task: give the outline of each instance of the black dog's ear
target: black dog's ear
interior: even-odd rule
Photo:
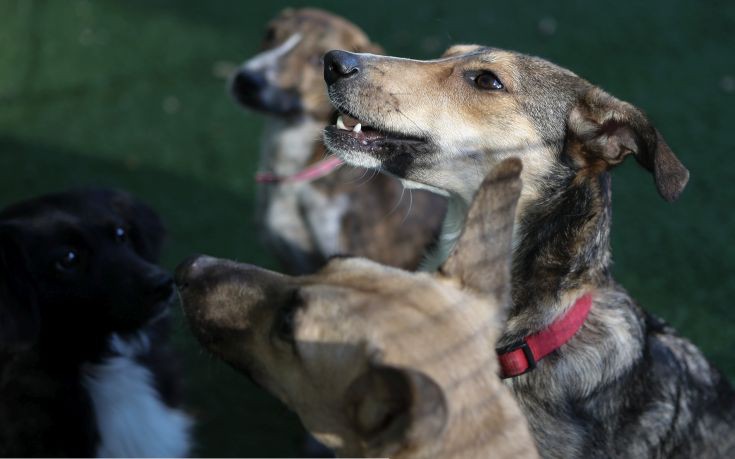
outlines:
[[[604,170],[620,163],[630,154],[634,155],[639,164],[653,173],[654,180],[659,193],[664,199],[670,202],[678,198],[688,181],[689,173],[668,146],[660,134],[641,111],[631,105],[613,97],[598,88],[594,87],[585,92],[578,103],[571,112],[568,123],[571,144],[570,153],[579,166],[599,170]]]
[[[348,388],[345,397],[345,408],[348,421],[363,443],[363,451],[371,455],[380,453],[391,455],[408,446],[422,443],[441,434],[446,424],[448,412],[446,400],[442,390],[433,379],[423,373],[411,369],[401,368],[379,364],[371,364],[368,369],[354,380]]]
[[[452,252],[440,269],[440,274],[458,280],[463,286],[481,294],[492,296],[502,305],[509,305],[509,300],[513,226],[515,218],[515,211],[522,187],[520,176],[522,164],[518,158],[509,158],[494,167],[484,180],[471,203],[462,232]]]
[[[166,233],[163,223],[157,213],[149,206],[128,193],[119,191],[111,191],[110,196],[112,206],[119,214],[123,216],[130,226],[129,235],[136,249],[141,256],[148,261],[154,263],[158,261],[159,256]]]
[[[0,222],[0,348],[15,350],[29,347],[36,341],[40,328],[40,312],[27,260],[19,240],[12,225]]]

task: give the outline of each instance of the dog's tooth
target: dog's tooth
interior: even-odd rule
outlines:
[[[354,126],[353,131],[355,133],[360,133],[361,131],[361,123],[359,123]]]
[[[344,130],[348,130],[344,123],[341,114],[337,119],[336,125],[338,128],[339,129]]]

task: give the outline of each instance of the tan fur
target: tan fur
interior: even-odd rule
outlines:
[[[320,440],[343,456],[413,458],[527,458],[538,457],[526,423],[509,392],[498,379],[498,365],[494,349],[506,313],[510,276],[510,238],[514,210],[520,189],[520,163],[510,160],[488,177],[469,211],[470,217],[457,247],[440,274],[411,273],[355,258],[337,258],[313,276],[290,277],[246,265],[204,257],[184,263],[177,271],[184,307],[191,324],[204,346],[253,378],[298,413],[305,426]],[[280,333],[286,326],[292,333]]]
[[[610,170],[630,156],[651,173],[658,192],[666,201],[675,201],[686,185],[689,174],[641,110],[608,94],[569,71],[536,57],[490,48],[464,46],[451,48],[445,57],[430,62],[336,51],[325,56],[325,75],[331,100],[353,125],[362,124],[360,133],[330,126],[324,131],[328,148],[351,163],[379,169],[450,195],[450,206],[462,210],[484,173],[510,154],[524,161],[523,190],[515,215],[513,250],[512,307],[498,347],[515,346],[560,318],[583,293],[591,293],[594,302],[585,323],[570,340],[539,361],[532,371],[506,380],[528,420],[542,455],[551,458],[630,457],[732,457],[734,451],[735,397],[731,386],[697,349],[659,319],[643,311],[613,279],[610,250],[611,199]],[[454,228],[463,225],[451,207]],[[441,265],[447,243],[434,265]]]
[[[311,182],[288,182],[260,184],[258,188],[258,218],[265,241],[290,273],[310,273],[321,267],[329,257],[338,254],[353,254],[407,269],[416,269],[426,250],[436,238],[445,207],[443,199],[425,192],[405,192],[398,180],[359,168],[344,166],[325,177]],[[364,32],[346,20],[319,9],[286,9],[269,23],[262,46],[263,51],[243,64],[233,76],[231,84],[233,96],[246,106],[269,114],[263,136],[259,169],[283,177],[292,175],[325,158],[326,154],[321,138],[321,130],[333,119],[334,111],[327,96],[323,79],[322,56],[328,50],[340,48],[363,52],[380,52],[380,47],[370,41]],[[237,95],[236,76],[245,72],[258,75],[272,97],[284,97],[299,107],[287,113],[278,112],[277,107],[255,106]]]

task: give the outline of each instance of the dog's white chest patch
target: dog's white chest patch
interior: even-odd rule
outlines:
[[[89,365],[85,368],[84,384],[88,391],[92,401],[100,437],[100,443],[97,450],[97,457],[185,457],[189,452],[190,446],[189,433],[192,423],[191,419],[181,411],[166,406],[160,398],[154,386],[153,376],[148,369],[136,362],[132,356],[123,354],[110,357],[99,364]],[[113,340],[123,341],[113,336]]]

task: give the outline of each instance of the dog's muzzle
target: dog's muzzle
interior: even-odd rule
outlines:
[[[251,109],[272,114],[286,116],[300,113],[302,109],[300,96],[295,91],[276,87],[269,83],[263,73],[246,69],[240,69],[233,75],[230,88],[233,98],[240,104]]]

